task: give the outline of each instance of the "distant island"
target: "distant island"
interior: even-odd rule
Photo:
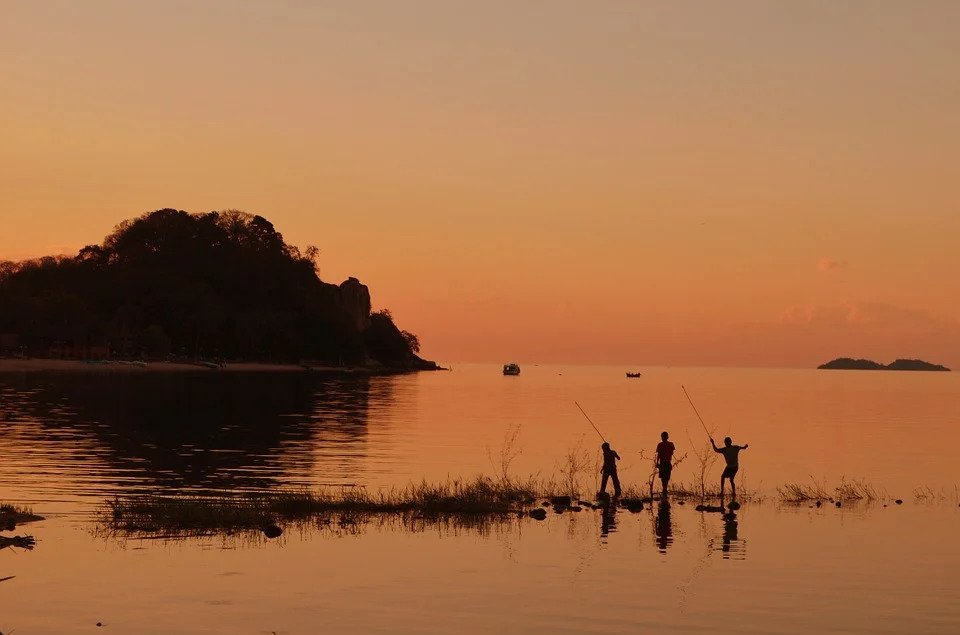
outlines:
[[[318,277],[318,248],[310,247],[303,252],[288,243],[266,218],[237,211],[216,211],[198,214],[172,209],[161,209],[121,223],[100,244],[83,247],[76,256],[49,256],[21,262],[0,261],[0,357],[100,360],[133,360],[204,363],[220,368],[228,362],[297,364],[306,367],[345,367],[396,370],[434,370],[439,366],[418,356],[420,345],[418,337],[397,327],[389,310],[372,312],[369,288],[353,277],[340,284],[328,284]]]
[[[898,359],[891,363],[886,365],[866,359],[838,358],[817,367],[820,369],[868,370],[928,371],[951,371],[947,367],[915,359]]]

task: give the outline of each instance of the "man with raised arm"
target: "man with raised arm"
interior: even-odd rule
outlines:
[[[721,476],[721,489],[720,493],[721,505],[724,498],[724,480],[729,479],[731,488],[732,502],[736,500],[736,491],[734,479],[737,473],[739,466],[738,459],[740,451],[748,448],[748,444],[744,444],[743,446],[733,445],[730,437],[724,438],[724,447],[718,448],[711,436],[710,440],[715,452],[722,454],[725,458],[726,466]]]
[[[662,489],[661,500],[667,500],[669,481],[671,477],[672,467],[672,459],[675,449],[674,444],[668,440],[669,436],[665,430],[661,435],[662,441],[657,445],[655,463],[662,485]]]

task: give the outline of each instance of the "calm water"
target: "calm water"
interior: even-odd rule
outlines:
[[[48,520],[18,529],[39,539],[34,552],[0,551],[0,585],[0,633],[100,633],[96,623],[121,633],[512,632],[634,632],[668,628],[681,632],[960,632],[960,566],[957,450],[960,446],[960,374],[728,369],[645,369],[643,378],[626,380],[622,368],[525,366],[520,377],[502,377],[494,366],[457,366],[453,372],[381,378],[329,380],[313,377],[233,375],[0,375],[0,500],[29,503]],[[213,492],[331,484],[373,488],[491,471],[506,431],[520,426],[513,474],[551,476],[568,450],[578,444],[594,453],[599,440],[573,404],[579,401],[622,456],[621,479],[643,481],[651,469],[639,451],[650,452],[666,428],[682,453],[693,452],[705,436],[679,387],[685,383],[710,428],[751,446],[741,457],[744,484],[767,499],[745,505],[734,521],[694,512],[688,505],[610,517],[598,511],[550,515],[547,521],[515,520],[479,528],[375,522],[346,527],[290,528],[281,541],[266,543],[244,539],[144,540],[109,538],[95,533],[91,515],[109,495],[136,492]],[[777,503],[775,486],[812,477],[834,486],[843,478],[862,478],[906,503],[814,508]],[[675,470],[675,480],[694,481],[697,463],[690,457]],[[933,490],[936,501],[915,501],[917,488]]]

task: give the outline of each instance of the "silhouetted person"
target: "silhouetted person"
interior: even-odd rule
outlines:
[[[711,436],[710,441],[714,451],[724,455],[726,466],[721,476],[721,489],[720,493],[721,505],[724,498],[724,481],[729,478],[731,489],[732,501],[736,501],[736,491],[734,479],[738,471],[739,466],[738,461],[739,452],[744,449],[748,449],[748,444],[741,446],[733,445],[730,437],[724,438],[724,447],[718,448]]]
[[[602,496],[606,494],[606,486],[608,478],[612,480],[614,491],[614,496],[620,496],[621,492],[621,488],[617,472],[617,468],[616,461],[621,459],[615,450],[611,449],[609,443],[604,442],[601,447],[603,454],[603,465],[601,469],[602,476],[600,490],[599,494]]]
[[[668,441],[669,435],[665,430],[661,435],[662,441],[656,446],[656,465],[662,485],[662,489],[661,500],[666,499],[668,492],[668,487],[671,476],[672,468],[672,459],[675,449],[674,443]]]
[[[669,502],[661,500],[658,505],[657,514],[655,521],[655,533],[657,537],[657,544],[661,553],[665,553],[667,548],[672,542],[672,527]]]

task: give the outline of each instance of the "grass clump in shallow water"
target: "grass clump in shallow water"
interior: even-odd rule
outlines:
[[[890,498],[885,492],[863,479],[853,479],[849,481],[842,477],[839,484],[835,488],[829,489],[825,481],[819,481],[812,477],[810,483],[802,483],[792,482],[777,487],[777,492],[781,501],[787,503],[801,503],[815,500],[820,501],[865,501],[870,502]]]
[[[490,515],[511,513],[534,501],[541,493],[534,481],[523,482],[477,477],[472,480],[454,480],[438,484],[423,482],[412,484],[404,488],[370,493],[363,488],[327,489],[316,491],[298,491],[230,496],[145,496],[115,499],[107,503],[106,524],[113,529],[131,532],[212,532],[261,528],[271,523],[282,520],[304,520],[330,512],[383,514],[412,512],[424,515]]]
[[[790,482],[776,488],[780,500],[784,502],[799,503],[814,500],[829,500],[833,498],[829,492],[824,481],[818,481],[811,475],[809,483]]]
[[[44,520],[43,516],[35,515],[32,508],[3,503],[0,506],[0,527],[9,527],[13,525],[42,520]]]

